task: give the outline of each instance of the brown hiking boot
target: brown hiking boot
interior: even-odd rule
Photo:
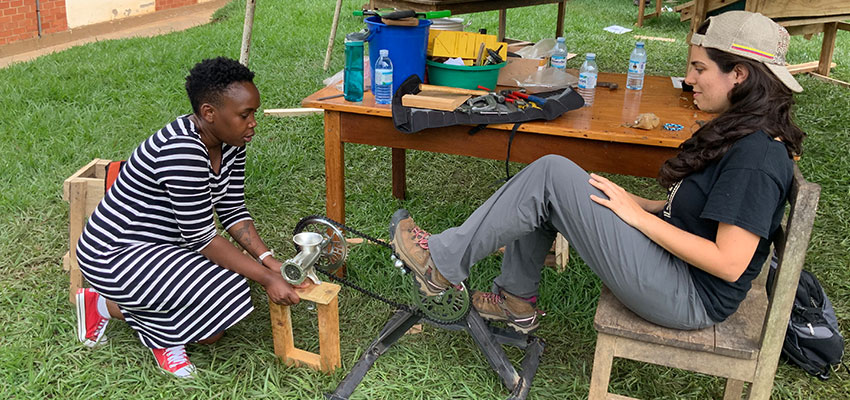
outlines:
[[[420,291],[427,296],[435,296],[440,294],[450,287],[451,283],[444,277],[440,273],[436,268],[429,251],[428,246],[429,233],[416,226],[408,211],[400,208],[392,217],[389,229],[390,243],[394,251],[398,256],[414,274],[416,280],[420,286]]]
[[[473,293],[472,298],[473,305],[483,319],[494,321],[504,321],[511,327],[521,333],[528,333],[538,328],[539,324],[539,316],[544,314],[536,309],[533,303],[511,294],[501,289],[500,293],[484,292],[477,291]]]

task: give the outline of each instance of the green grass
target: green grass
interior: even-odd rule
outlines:
[[[254,286],[255,311],[214,346],[189,345],[189,353],[201,372],[195,381],[179,381],[159,374],[150,353],[126,325],[114,321],[109,328],[110,344],[92,352],[75,342],[74,312],[67,300],[67,274],[61,271],[61,257],[67,250],[68,205],[61,199],[61,181],[93,158],[124,159],[145,137],[190,108],[182,87],[188,68],[203,58],[220,55],[238,58],[243,6],[233,3],[217,13],[215,23],[159,37],[98,42],[0,69],[0,302],[0,392],[7,398],[322,398],[322,392],[333,391],[393,311],[350,290],[340,292],[342,368],[331,376],[281,364],[273,355],[268,309],[262,288]],[[348,224],[383,237],[390,214],[401,205],[411,210],[420,224],[434,233],[459,223],[494,190],[493,182],[504,174],[501,162],[410,151],[408,158],[409,200],[402,202],[390,197],[390,149],[349,144],[346,149]],[[850,209],[846,204],[850,194],[850,91],[802,75],[805,92],[798,96],[797,121],[809,135],[800,165],[806,178],[824,187],[806,266],[822,280],[835,306],[845,334],[850,315]],[[280,255],[293,254],[289,234],[300,217],[324,211],[322,118],[314,116],[286,119],[260,118],[257,139],[250,145],[246,195],[261,234]],[[363,23],[348,14],[364,2],[346,0],[330,73],[321,70],[332,13],[329,2],[292,0],[285,2],[258,1],[251,61],[265,108],[298,107],[301,99],[321,88],[321,80],[342,68],[342,35],[362,28]],[[426,326],[424,333],[404,338],[378,361],[354,394],[357,399],[505,398],[508,394],[468,336]],[[592,320],[600,282],[573,253],[567,273],[545,270],[540,304],[548,313],[538,334],[549,344],[528,398],[586,398],[595,342]],[[601,28],[614,24],[632,27],[637,11],[629,0],[573,0],[567,3],[566,38],[571,53],[596,52],[601,70],[624,73],[634,34],[675,38],[675,43],[648,41],[648,74],[684,75],[686,24],[678,22],[678,14],[666,14],[623,36],[606,33]],[[643,398],[721,398],[722,382],[716,378],[618,360],[613,366],[612,391]],[[349,272],[353,280],[400,299],[410,283],[390,266],[387,252],[373,246],[360,246],[352,250]],[[773,397],[838,399],[850,397],[850,380],[845,372],[825,383],[808,376],[798,368],[780,362]],[[556,6],[548,5],[509,10],[507,36],[537,41],[554,33]],[[298,347],[317,349],[315,315],[299,306],[293,313]],[[850,82],[850,32],[838,32],[833,77]],[[820,48],[819,36],[810,42],[794,36],[788,62],[799,63],[816,59]],[[470,281],[473,288],[486,288],[499,269],[496,255],[481,262]],[[664,192],[650,179],[615,176],[614,180],[643,195],[661,196]],[[497,29],[497,12],[468,15],[476,28]],[[577,68],[581,60],[572,59],[567,66]],[[515,361],[522,355],[507,351]]]

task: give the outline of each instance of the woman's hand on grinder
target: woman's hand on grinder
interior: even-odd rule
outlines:
[[[285,305],[292,305],[300,303],[300,298],[292,285],[287,282],[279,273],[272,273],[267,281],[263,285],[271,301],[276,304]],[[301,288],[303,285],[299,285]]]

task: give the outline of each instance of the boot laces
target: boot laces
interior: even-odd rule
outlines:
[[[505,300],[503,296],[499,294],[490,292],[483,292],[482,295],[483,299],[489,303],[494,304],[502,304]]]
[[[413,235],[413,241],[417,243],[421,248],[427,250],[429,249],[428,244],[428,239],[430,238],[431,234],[415,225],[412,230]]]
[[[188,363],[188,360],[185,349],[185,346],[177,346],[168,348],[164,352],[165,356],[170,368],[174,368],[184,363]]]

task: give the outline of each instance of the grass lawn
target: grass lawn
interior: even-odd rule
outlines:
[[[188,69],[201,59],[221,55],[238,58],[244,7],[236,1],[218,12],[214,23],[158,37],[107,41],[85,45],[0,70],[0,322],[0,391],[4,398],[261,398],[320,399],[342,379],[393,311],[346,288],[340,293],[342,366],[333,376],[284,365],[274,358],[267,303],[261,287],[254,285],[255,312],[212,346],[189,345],[189,354],[201,372],[196,380],[180,381],[160,374],[150,353],[123,322],[113,322],[108,329],[109,344],[92,352],[75,341],[75,312],[68,302],[68,279],[61,267],[61,257],[68,249],[68,205],[61,200],[61,181],[93,158],[124,159],[143,140],[177,115],[191,111],[182,84]],[[494,182],[503,175],[502,162],[409,151],[408,155],[409,200],[401,202],[390,196],[390,149],[349,144],[347,148],[347,223],[373,235],[385,237],[389,217],[398,206],[410,209],[420,225],[435,233],[459,223],[495,189]],[[798,96],[797,121],[808,134],[800,167],[806,177],[824,188],[806,265],[821,279],[833,301],[845,335],[850,317],[850,146],[850,91],[801,75],[804,92]],[[257,138],[250,144],[246,196],[262,236],[283,258],[294,253],[289,234],[300,217],[324,211],[322,117],[279,119],[260,117]],[[323,79],[342,68],[342,36],[365,25],[350,13],[364,1],[345,0],[331,71],[321,71],[333,9],[331,1],[258,1],[251,60],[264,108],[298,107],[301,99],[321,88]],[[423,333],[405,337],[378,361],[352,397],[359,399],[505,398],[508,394],[468,335],[426,327]],[[574,253],[566,273],[545,269],[540,304],[548,313],[538,333],[548,345],[529,396],[533,399],[586,398],[596,336],[591,325],[600,283]],[[677,14],[667,13],[622,36],[601,31],[612,23],[632,28],[637,12],[631,0],[573,0],[567,3],[566,36],[570,52],[596,52],[600,70],[624,73],[634,34],[674,38],[676,43],[648,42],[648,75],[684,75],[687,24],[679,22]],[[642,398],[721,398],[723,385],[719,379],[620,360],[613,365],[612,391]],[[348,267],[352,279],[395,298],[403,298],[410,282],[391,268],[387,252],[371,245],[353,249]],[[782,399],[850,399],[850,378],[845,371],[825,383],[782,361],[779,366],[773,396]],[[554,34],[556,5],[509,10],[507,36],[535,41]],[[315,314],[300,305],[293,312],[298,347],[317,350]],[[835,78],[850,82],[850,33],[840,31],[835,51]],[[793,36],[789,58],[790,64],[816,60],[821,42]],[[651,179],[613,176],[614,180],[640,195],[661,197],[664,191]],[[478,264],[469,286],[483,290],[498,272],[498,255]],[[468,15],[473,28],[497,29],[497,12]],[[581,59],[568,60],[568,68],[578,68]],[[517,361],[522,355],[510,349],[509,355]]]

